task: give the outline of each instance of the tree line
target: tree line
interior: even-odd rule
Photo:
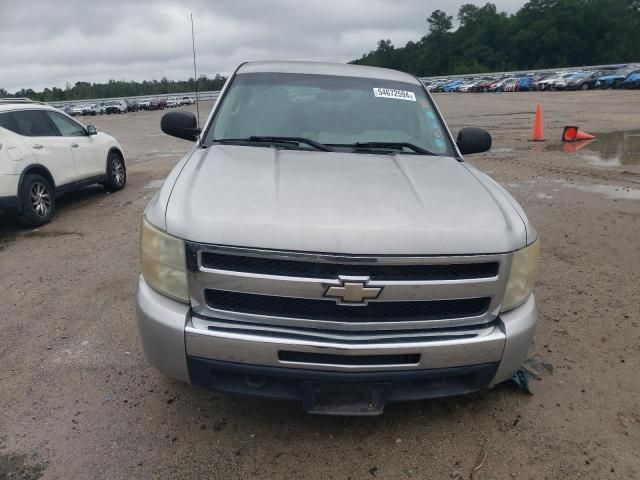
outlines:
[[[48,88],[38,92],[31,89],[22,89],[11,95],[4,89],[0,88],[0,97],[25,97],[38,101],[51,102],[88,99],[139,96],[161,94],[177,94],[187,92],[195,92],[196,84],[193,78],[182,81],[169,80],[163,77],[160,81],[156,80],[138,82],[134,81],[110,80],[106,83],[92,83],[79,81],[72,86],[68,83],[64,89],[56,87]],[[214,77],[200,76],[197,82],[197,90],[202,91],[211,91],[220,90],[227,79],[217,73]]]
[[[640,0],[530,0],[516,13],[511,15],[498,11],[495,4],[487,3],[482,7],[472,4],[462,4],[457,14],[458,27],[454,30],[453,17],[441,10],[434,10],[426,20],[428,30],[420,40],[407,42],[404,47],[395,47],[390,40],[379,40],[377,48],[351,63],[397,69],[421,76],[491,72],[634,62],[640,61]]]

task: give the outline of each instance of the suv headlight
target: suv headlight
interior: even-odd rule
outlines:
[[[148,285],[160,293],[181,302],[188,303],[189,299],[187,284],[185,244],[182,240],[167,234],[152,226],[147,220],[143,218],[140,241],[142,270],[143,276]]]
[[[501,308],[501,312],[505,312],[518,306],[524,302],[532,292],[537,273],[537,269],[540,247],[540,241],[536,240],[534,243],[520,250],[516,251],[513,255],[510,273],[506,289]]]

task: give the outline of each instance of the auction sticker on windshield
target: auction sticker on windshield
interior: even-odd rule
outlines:
[[[374,97],[385,98],[390,98],[411,101],[416,101],[415,95],[413,92],[394,89],[384,88],[379,88],[373,87]]]

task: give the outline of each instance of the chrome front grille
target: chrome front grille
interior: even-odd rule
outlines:
[[[436,320],[479,316],[487,312],[490,302],[490,297],[478,298],[417,301],[395,301],[371,302],[362,307],[344,306],[331,301],[317,299],[282,297],[223,291],[224,290],[205,289],[205,300],[208,307],[216,310],[237,311],[255,315],[346,322],[371,322],[382,321],[391,322]]]
[[[306,278],[335,278],[339,276],[369,276],[372,280],[391,281],[414,280],[449,280],[483,278],[489,278],[497,276],[499,268],[499,262],[491,261],[472,263],[426,264],[373,264],[314,262],[292,259],[231,255],[207,251],[203,251],[201,255],[201,265],[205,268],[209,269]]]
[[[385,257],[298,253],[214,246],[188,243],[189,286],[195,322],[206,328],[212,328],[260,332],[271,331],[280,335],[317,336],[355,341],[414,337],[434,334],[438,337],[467,335],[468,331],[482,331],[482,327],[493,322],[497,316],[504,291],[511,260],[510,254],[440,257],[395,256]]]

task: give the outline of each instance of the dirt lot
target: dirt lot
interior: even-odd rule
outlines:
[[[542,237],[543,252],[537,294],[542,313],[534,352],[536,361],[550,365],[532,385],[533,396],[503,385],[484,395],[388,406],[382,418],[327,418],[304,415],[299,405],[232,397],[196,390],[168,379],[146,365],[139,346],[134,313],[134,288],[139,269],[137,244],[140,219],[144,206],[190,143],[164,136],[159,130],[159,111],[100,117],[88,121],[121,140],[128,158],[129,184],[125,190],[109,196],[98,186],[60,199],[58,214],[51,224],[37,230],[24,229],[0,216],[0,478],[58,478],[128,479],[133,478],[354,478],[470,478],[474,466],[481,465],[472,478],[599,478],[640,478],[640,417],[640,153],[639,140],[621,132],[640,129],[640,93],[608,91],[536,94],[440,94],[436,98],[453,131],[469,124],[488,128],[494,135],[494,150],[468,159],[506,186],[524,206]],[[575,124],[599,138],[578,152],[564,152],[559,142],[562,126]],[[547,142],[534,145],[528,141],[536,101],[543,105]]]

